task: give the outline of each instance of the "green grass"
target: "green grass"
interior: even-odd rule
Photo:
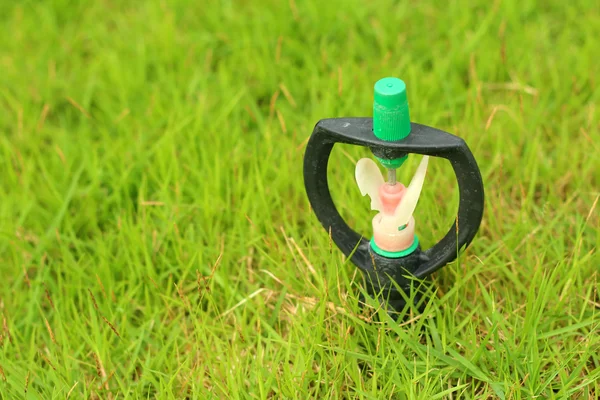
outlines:
[[[54,1],[1,2],[0,7],[0,319],[0,395],[4,399],[101,398],[393,398],[397,399],[486,398],[596,399],[600,394],[600,216],[600,96],[598,58],[600,51],[600,8],[589,1],[450,1],[443,9],[424,2],[308,1]],[[479,162],[486,188],[485,217],[477,237],[461,258],[434,275],[434,292],[423,314],[408,315],[409,322],[371,321],[356,305],[361,278],[329,240],[311,212],[303,189],[302,162],[305,144],[316,122],[321,118],[371,115],[372,84],[389,74],[406,80],[413,121],[445,129],[465,139]],[[444,161],[432,160],[416,217],[423,246],[430,247],[451,226],[458,201],[451,167]],[[354,183],[353,163],[369,151],[341,146],[332,154],[331,185],[341,212],[356,229],[369,236],[371,211]],[[419,159],[414,157],[400,172],[401,182],[409,179]]]

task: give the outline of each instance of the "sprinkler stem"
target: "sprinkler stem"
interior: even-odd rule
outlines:
[[[396,169],[392,168],[390,168],[388,169],[387,170],[388,184],[392,186],[396,185],[397,181],[396,180]]]

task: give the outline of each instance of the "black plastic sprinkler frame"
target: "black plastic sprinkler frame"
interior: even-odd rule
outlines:
[[[422,306],[423,302],[419,291],[411,293],[415,278],[422,280],[457,258],[459,252],[468,246],[476,235],[482,219],[484,206],[484,189],[481,174],[474,156],[463,139],[438,129],[410,121],[405,82],[396,78],[384,78],[375,83],[373,117],[330,118],[321,120],[317,123],[307,144],[303,168],[305,189],[313,211],[323,227],[336,245],[362,272],[365,290],[370,296],[378,299],[392,317],[396,318],[407,306],[406,299],[411,298]],[[384,183],[378,168],[369,158],[357,162],[356,178],[363,195],[370,194],[372,209],[381,211],[373,220],[373,237],[369,240],[349,227],[337,210],[330,193],[327,174],[328,163],[333,148],[336,143],[367,147],[388,171],[388,180]],[[412,214],[419,197],[429,157],[440,157],[448,160],[453,168],[459,188],[459,206],[456,220],[443,238],[429,249],[422,250],[416,234]],[[418,171],[407,188],[396,182],[395,173],[410,153],[424,156]]]

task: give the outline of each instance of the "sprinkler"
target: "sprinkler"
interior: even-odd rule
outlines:
[[[463,139],[438,129],[410,121],[409,110],[405,83],[397,78],[388,77],[377,81],[374,87],[373,117],[328,118],[320,120],[316,125],[308,142],[304,158],[304,179],[306,192],[314,213],[335,244],[362,272],[364,287],[369,296],[377,298],[390,315],[395,318],[412,302],[420,311],[424,305],[420,283],[415,290],[414,283],[425,280],[430,275],[458,257],[459,252],[469,245],[477,233],[483,216],[484,192],[481,174],[474,156]],[[456,220],[442,239],[427,250],[421,249],[417,232],[424,229],[422,223],[417,224],[413,216],[425,179],[430,156],[448,159],[453,168],[459,188],[459,205]],[[353,230],[340,215],[331,197],[327,175],[328,162],[333,148],[338,143],[369,148],[377,162],[387,170],[386,181],[377,163],[370,158],[361,158],[355,166],[355,179],[361,194],[370,196],[370,208],[378,213],[372,218],[372,233],[368,238]],[[409,185],[405,186],[396,180],[396,170],[402,166],[410,154],[421,155],[420,163]]]

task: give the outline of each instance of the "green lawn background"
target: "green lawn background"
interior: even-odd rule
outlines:
[[[0,332],[0,395],[5,399],[98,398],[510,398],[596,398],[600,396],[599,235],[600,158],[599,103],[600,6],[597,1],[459,1],[439,2],[357,1],[75,1],[0,2]],[[486,208],[479,234],[465,255],[433,276],[436,290],[423,313],[402,324],[373,321],[356,306],[361,277],[330,242],[310,210],[303,188],[302,161],[305,144],[316,122],[322,118],[371,115],[373,83],[384,76],[397,76],[407,83],[412,120],[448,131],[465,139],[479,162],[486,188]],[[449,164],[432,159],[416,215],[419,237],[428,248],[452,226],[458,195]],[[331,190],[342,213],[354,228],[369,236],[372,213],[354,183],[354,163],[369,152],[342,146],[332,155]],[[419,160],[413,157],[398,173],[406,184]]]

